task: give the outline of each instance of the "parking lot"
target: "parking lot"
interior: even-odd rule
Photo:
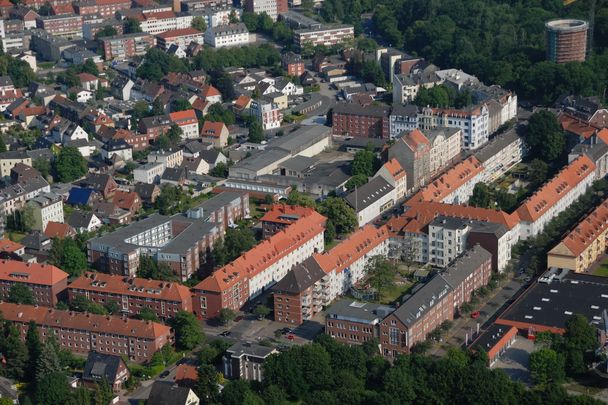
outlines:
[[[495,362],[492,367],[494,369],[501,369],[514,381],[518,381],[527,385],[531,385],[530,374],[528,368],[529,356],[536,348],[533,341],[521,336],[517,336],[516,340],[509,349],[507,349],[500,359]]]

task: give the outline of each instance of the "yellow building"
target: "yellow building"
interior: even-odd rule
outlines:
[[[608,229],[608,198],[586,217],[582,220],[563,238],[561,242],[548,252],[547,259],[548,267],[566,268],[576,272],[584,272],[599,258],[606,252]]]

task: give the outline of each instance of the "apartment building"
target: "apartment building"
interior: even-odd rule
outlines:
[[[229,227],[235,227],[237,222],[244,218],[250,218],[249,194],[245,192],[221,192],[213,197],[188,210],[187,217],[194,219],[199,219],[216,224],[221,229],[225,230]]]
[[[254,343],[242,342],[237,342],[226,350],[226,354],[223,358],[223,373],[226,378],[261,382],[263,378],[263,366],[265,361],[270,355],[278,353],[277,349],[273,347],[269,347]]]
[[[357,188],[345,197],[346,202],[354,209],[357,216],[359,227],[369,223],[393,207],[396,201],[396,192],[394,187],[380,176],[373,178],[367,183]]]
[[[262,225],[262,231],[264,238],[268,238],[273,235],[289,226],[301,218],[312,214],[314,210],[313,208],[280,204],[276,204],[271,206],[269,210],[264,215],[260,220]]]
[[[155,46],[155,37],[148,33],[141,32],[143,33],[134,33],[102,38],[100,39],[102,46],[105,60],[108,61],[114,59],[127,59],[139,55],[143,55],[151,48]]]
[[[23,164],[32,167],[32,160],[30,156],[24,151],[7,151],[0,153],[0,177],[6,177],[10,176],[11,170],[18,164]]]
[[[15,325],[19,331],[21,339],[25,340],[30,320],[34,321],[37,325],[40,336],[43,342],[50,336],[54,336],[62,348],[78,354],[86,354],[93,351],[105,354],[125,355],[131,361],[141,363],[150,361],[154,353],[167,344],[172,344],[173,336],[170,327],[160,323],[110,316],[59,310],[51,308],[15,304],[3,302],[0,306],[0,310],[5,320]]]
[[[339,103],[333,108],[332,117],[332,126],[333,134],[369,138],[377,138],[388,139],[390,136],[389,111],[388,107],[378,106],[363,106],[357,103]]]
[[[257,121],[261,123],[264,130],[274,129],[280,127],[283,119],[283,114],[280,109],[276,103],[262,101],[260,100],[253,100],[250,105],[250,114],[255,117]]]
[[[470,156],[449,169],[440,176],[424,187],[419,192],[412,196],[411,200],[417,202],[441,202],[447,204],[466,204],[473,193],[474,186],[482,180],[484,168],[480,161],[474,156]]]
[[[142,165],[138,167],[133,170],[134,181],[138,183],[153,184],[159,184],[162,176],[166,168],[164,164],[160,162],[154,163],[147,163]]]
[[[516,212],[520,219],[520,237],[525,240],[542,232],[547,224],[560,213],[566,209],[583,194],[594,181],[596,166],[587,156],[582,155],[566,166],[532,195],[522,203]]]
[[[163,150],[151,152],[147,157],[147,163],[159,163],[163,164],[165,168],[173,168],[181,166],[183,159],[183,149],[178,149],[174,150],[171,149],[167,150]]]
[[[482,182],[489,183],[493,182],[501,177],[519,163],[527,153],[528,149],[524,141],[517,133],[517,127],[506,132],[496,136],[484,146],[473,154],[484,165],[484,172]]]
[[[5,187],[0,189],[0,205],[2,212],[6,215],[12,214],[16,211],[22,210],[27,202],[32,199],[41,194],[50,192],[50,187],[49,183],[41,177],[36,177],[15,183],[11,184]]]
[[[315,254],[297,266],[271,288],[274,298],[274,311],[275,321],[281,322],[293,325],[299,325],[311,318],[339,296],[345,294],[354,285],[365,277],[365,266],[373,256],[386,256],[388,248],[388,231],[385,227],[377,228],[372,225],[367,225],[352,234],[328,252]]]
[[[278,13],[277,6],[278,8],[278,0],[245,0],[244,3],[244,10],[250,12],[258,14],[265,13],[273,20],[271,21],[277,21]]]
[[[211,248],[216,240],[222,236],[223,232],[216,224],[180,215],[169,217],[156,214],[147,218],[124,227],[103,236],[91,239],[87,242],[88,260],[91,266],[100,271],[131,277],[135,275],[139,265],[141,255],[151,256],[159,263],[167,265],[182,281],[188,280],[201,266],[205,262],[207,253]]]
[[[57,37],[69,39],[74,38],[78,38],[83,36],[83,18],[79,15],[56,15],[52,16],[40,16],[36,18],[37,28],[41,29],[50,34]]]
[[[431,176],[430,167],[431,143],[418,128],[405,133],[402,137],[398,138],[388,151],[388,160],[396,159],[407,174],[406,185],[407,189],[406,193],[408,194],[412,191],[424,186]]]
[[[192,301],[189,288],[179,283],[130,277],[89,272],[72,281],[67,290],[70,303],[77,297],[83,297],[102,306],[112,301],[119,306],[121,313],[131,316],[135,316],[145,309],[151,310],[161,319],[170,319],[179,311],[192,312]]]
[[[27,286],[31,291],[36,305],[47,307],[53,307],[57,304],[59,296],[65,292],[68,284],[68,274],[56,267],[48,264],[28,263],[20,261],[10,260],[0,260],[0,300],[8,300],[11,288],[15,285],[19,284]]]
[[[552,267],[566,269],[579,273],[584,272],[600,258],[606,253],[608,233],[608,200],[604,200],[601,204],[585,217],[554,247],[547,253],[547,267]]]
[[[203,44],[204,42],[204,33],[194,28],[185,28],[183,29],[168,31],[158,34],[156,37],[158,47],[166,51],[173,45],[179,46],[184,49],[192,42]]]
[[[131,1],[125,0],[86,0],[74,4],[74,9],[77,14],[82,15],[98,14],[104,18],[110,18],[114,17],[116,12],[119,11],[131,8]]]
[[[419,126],[422,131],[438,127],[458,128],[462,130],[462,149],[472,150],[476,149],[487,143],[489,136],[489,111],[487,105],[483,104],[466,109],[434,108],[429,107],[423,108],[419,118]]]
[[[316,212],[302,218],[283,230],[260,243],[247,252],[243,253],[240,257],[216,271],[194,287],[195,297],[193,303],[195,314],[204,319],[209,319],[218,316],[220,308],[229,308],[233,310],[239,310],[247,300],[258,295],[284,277],[289,270],[317,252],[323,251],[324,243],[323,238],[324,232],[325,218]]]
[[[242,46],[248,44],[250,41],[250,35],[244,23],[237,23],[235,24],[220,25],[218,26],[208,28],[205,34],[205,43],[215,48],[238,46]]]
[[[147,135],[149,142],[156,140],[159,136],[167,132],[171,127],[172,122],[168,115],[159,115],[161,116],[145,117],[139,120],[138,127],[139,132]]]
[[[366,302],[359,302],[348,299],[343,299],[337,301],[326,310],[325,333],[329,335],[341,343],[349,345],[359,345],[373,339],[379,339],[379,325],[382,320],[396,309],[388,306]]]
[[[173,112],[169,114],[169,119],[183,131],[181,135],[182,139],[199,139],[199,130],[198,119],[194,110],[192,109],[177,112]]]
[[[398,201],[405,197],[407,192],[407,174],[397,159],[393,158],[383,164],[374,177],[381,177],[395,189],[395,201]]]
[[[286,71],[289,76],[299,77],[304,73],[305,69],[304,61],[302,59],[301,55],[295,53],[290,51],[282,55],[281,58],[282,68]]]
[[[429,141],[431,145],[430,154],[430,172],[435,174],[439,172],[449,165],[460,155],[461,149],[462,130],[457,128],[452,128],[438,127],[436,128],[424,131],[424,135]]]
[[[32,229],[43,232],[50,221],[63,223],[64,221],[63,199],[60,195],[50,192],[52,193],[42,193],[27,202],[32,207],[34,223]]]
[[[425,340],[428,334],[440,326],[442,322],[453,319],[462,304],[469,301],[474,290],[483,286],[489,282],[491,271],[491,255],[480,247],[475,247],[468,251],[452,266],[446,272],[438,274],[413,294],[392,313],[382,320],[380,324],[380,343],[383,355],[387,357],[395,357],[401,354],[407,354],[414,345]]]
[[[354,27],[351,25],[323,25],[325,26],[294,30],[294,43],[297,49],[301,49],[305,46],[310,46],[314,47],[320,45],[331,47],[354,39]]]
[[[175,13],[172,11],[160,11],[158,12],[142,13],[142,15],[136,17],[140,22],[140,26],[142,31],[153,35],[157,35],[164,32],[175,30],[190,28],[192,23],[193,16],[186,13]]]
[[[229,131],[226,125],[222,122],[214,122],[207,119],[204,123],[200,133],[200,138],[205,142],[211,143],[214,147],[218,148],[222,148],[226,147],[228,143]]]

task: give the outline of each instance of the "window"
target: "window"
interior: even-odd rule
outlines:
[[[398,345],[399,343],[399,329],[397,328],[390,328],[389,331],[389,341],[391,345]]]

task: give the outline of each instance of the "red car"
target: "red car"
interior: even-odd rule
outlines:
[[[295,338],[296,337],[292,334],[290,334],[286,337],[290,340],[294,340]]]
[[[470,316],[471,316],[472,319],[477,319],[480,315],[480,311],[476,311],[472,312]]]

